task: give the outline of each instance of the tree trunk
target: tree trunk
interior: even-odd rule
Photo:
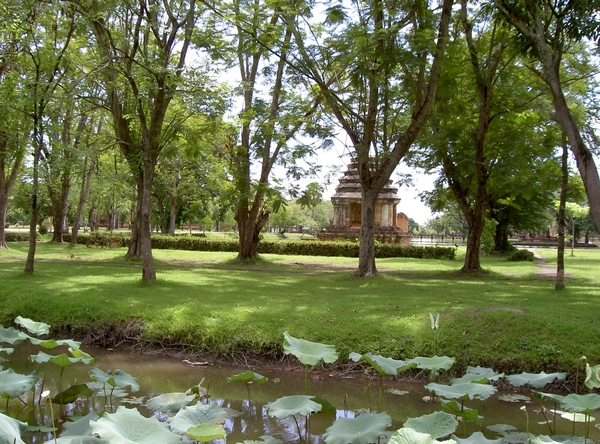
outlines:
[[[68,207],[68,196],[70,185],[68,179],[65,183],[64,177],[61,192],[52,203],[53,213],[52,211],[53,234],[52,243],[63,243],[63,237],[64,221],[65,223]]]
[[[469,230],[467,238],[467,247],[464,265],[463,266],[460,271],[463,272],[480,272],[482,271],[480,263],[481,241],[481,237],[485,224],[485,207],[476,208],[469,224]]]
[[[561,290],[565,289],[564,263],[565,241],[565,215],[566,201],[568,189],[568,153],[566,137],[563,132],[563,140],[562,163],[561,165],[562,173],[561,187],[559,205],[557,220],[558,241],[557,256],[557,269],[555,285],[555,290]]]
[[[33,177],[31,200],[31,214],[29,236],[29,247],[24,271],[26,275],[34,273],[34,264],[37,240],[37,228],[39,209],[37,198],[37,194],[39,178],[39,162],[42,142],[43,138],[39,131],[39,125],[36,119],[34,117],[34,136],[33,134],[34,148]]]
[[[127,258],[143,258],[142,280],[145,282],[156,281],[156,275],[151,248],[151,191],[153,171],[152,161],[144,159],[144,168],[140,175],[136,180],[138,190],[136,212],[132,225],[132,231],[131,238],[128,250],[126,254]]]
[[[96,160],[96,154],[94,153],[90,159],[89,167],[87,166],[88,158],[86,157],[84,161],[82,184],[77,208],[75,212],[70,243],[71,247],[77,244],[77,239],[80,221],[84,206],[88,197],[91,184],[91,181]]]
[[[8,199],[22,164],[24,156],[24,150],[19,150],[16,154],[12,163],[12,170],[9,174],[6,170],[10,168],[8,164],[8,136],[4,133],[0,133],[0,249],[4,248],[8,248],[5,239],[5,229],[8,204]]]
[[[250,210],[245,207],[239,207],[236,212],[235,219],[238,225],[239,239],[239,250],[237,258],[238,261],[246,261],[258,257],[258,245],[260,238],[260,234],[267,221],[270,213],[262,211],[258,211],[256,202]]]
[[[5,231],[6,219],[8,203],[8,195],[4,191],[3,187],[0,186],[0,249],[4,248],[8,248],[5,238]]]
[[[506,221],[497,223],[494,238],[494,244],[493,251],[500,253],[504,253],[511,250],[511,246],[509,240],[509,225]]]
[[[365,190],[363,186],[361,192],[362,197],[361,208],[361,223],[359,255],[359,263],[354,275],[358,277],[374,277],[378,275],[375,262],[375,204],[379,193],[372,190]]]
[[[167,231],[168,234],[173,235],[175,234],[175,228],[177,212],[176,198],[173,196],[170,197],[169,216],[169,221]]]

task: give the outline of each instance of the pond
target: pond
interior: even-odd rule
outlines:
[[[312,414],[309,425],[308,436],[304,437],[305,418],[279,420],[269,416],[265,405],[283,396],[305,393],[304,369],[299,365],[294,371],[251,369],[269,378],[264,385],[254,384],[247,388],[243,382],[227,382],[227,378],[249,369],[222,365],[191,365],[179,359],[135,354],[120,351],[90,348],[84,350],[95,358],[94,366],[104,371],[121,369],[135,377],[140,387],[139,391],[110,402],[101,397],[62,406],[54,405],[54,410],[50,412],[48,403],[35,404],[31,392],[7,404],[9,415],[32,425],[39,424],[52,425],[52,416],[57,418],[59,433],[67,417],[85,415],[90,407],[98,412],[115,410],[117,405],[136,408],[146,417],[157,416],[164,421],[167,415],[152,413],[144,407],[148,399],[164,393],[182,392],[201,383],[210,395],[209,401],[236,412],[222,425],[227,434],[226,439],[214,439],[211,443],[241,443],[245,441],[263,442],[260,437],[268,435],[287,443],[299,442],[324,443],[323,435],[337,418],[352,417],[362,409],[378,412],[386,412],[393,420],[388,435],[402,427],[406,420],[441,410],[440,402],[424,403],[423,398],[430,395],[422,383],[385,379],[379,392],[379,378],[331,376],[323,372],[316,372],[309,382],[310,394],[325,398],[335,407],[335,414]],[[551,435],[535,398],[527,389],[520,392],[498,393],[482,402],[466,400],[465,406],[476,409],[483,418],[481,425],[470,422],[459,426],[455,434],[463,438],[481,430],[488,439],[502,438],[504,443],[526,442],[526,433]],[[33,347],[20,345],[2,366],[23,374],[31,373],[36,364],[25,364],[28,355],[38,351]],[[45,364],[38,369],[42,378],[48,370],[43,388],[41,378],[36,387],[36,398],[42,390],[50,390],[51,396],[59,391],[60,370],[58,366]],[[79,363],[65,368],[62,377],[62,388],[89,381],[90,366]],[[584,436],[584,426],[558,417],[556,424],[557,434]],[[22,439],[27,443],[40,443],[52,440],[52,433],[46,432],[25,432]],[[501,401],[501,396],[516,393],[530,398],[532,403]],[[587,442],[599,442],[599,430],[592,426]],[[299,429],[305,439],[299,441]],[[520,409],[527,405],[527,413]]]

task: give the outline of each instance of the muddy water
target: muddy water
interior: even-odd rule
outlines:
[[[89,349],[89,353],[95,357],[95,365],[103,371],[121,369],[136,377],[141,389],[132,395],[136,399],[121,399],[119,403],[130,408],[137,406],[145,417],[153,414],[140,407],[139,403],[163,393],[182,392],[204,380],[203,386],[209,390],[210,400],[239,413],[223,425],[227,433],[227,440],[214,440],[213,443],[240,443],[246,440],[259,440],[262,435],[274,436],[286,443],[299,442],[324,443],[322,436],[337,417],[353,417],[356,411],[365,409],[389,414],[393,421],[389,433],[401,427],[407,418],[416,417],[441,409],[439,403],[425,403],[422,398],[428,394],[421,384],[385,380],[379,397],[379,379],[329,377],[327,373],[319,373],[318,378],[311,379],[309,386],[310,394],[326,398],[338,409],[335,415],[318,414],[311,417],[307,440],[299,441],[298,426],[293,419],[283,421],[268,417],[264,405],[282,396],[304,393],[304,374],[302,370],[293,371],[253,370],[268,377],[269,381],[265,385],[252,384],[249,394],[244,383],[226,383],[227,377],[243,372],[248,368],[204,365],[193,367],[178,359],[138,355],[101,349]],[[471,423],[460,425],[456,433],[459,438],[481,430],[490,440],[504,436],[506,443],[525,442],[527,428],[534,434],[550,434],[547,425],[538,424],[543,418],[533,397],[524,391],[533,401],[526,406],[530,421],[520,408],[524,403],[510,403],[499,400],[497,395],[483,402],[467,401],[464,406],[477,409],[483,418],[482,426]],[[32,424],[43,422],[50,426],[51,421],[47,406],[25,407],[18,400],[9,404],[9,415]],[[62,387],[89,381],[89,366],[78,364],[64,369]],[[27,349],[21,349],[9,357],[10,365],[17,373],[29,373],[33,365],[24,366]],[[57,366],[51,366],[44,388],[56,394],[59,379]],[[49,433],[27,433],[23,440],[28,443],[39,443],[52,438]],[[573,423],[560,418],[557,422],[558,434],[570,434],[573,430]],[[56,407],[55,416],[86,414],[72,407],[60,409]],[[509,434],[493,431],[498,424],[511,426],[515,432]],[[594,442],[600,442],[600,433],[593,426],[590,436]],[[584,435],[583,424],[575,424],[575,435]],[[95,400],[95,410],[102,410],[103,401]],[[305,420],[299,417],[301,432],[304,436]],[[31,396],[25,401],[31,404]],[[39,376],[45,376],[42,369]]]

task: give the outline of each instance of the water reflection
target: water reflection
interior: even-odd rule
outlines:
[[[296,371],[254,370],[270,379],[265,385],[253,384],[248,394],[245,384],[240,382],[227,383],[226,378],[248,369],[228,366],[205,366],[193,367],[177,359],[139,355],[101,349],[86,349],[95,359],[95,365],[103,371],[121,369],[136,377],[141,389],[130,397],[120,399],[116,402],[129,408],[138,408],[145,417],[153,414],[142,406],[148,399],[164,393],[183,392],[204,380],[203,387],[208,389],[210,400],[233,412],[224,425],[227,435],[226,440],[214,440],[213,443],[240,443],[246,440],[260,440],[261,436],[270,435],[286,443],[299,442],[299,430],[304,438],[306,431],[306,418],[298,418],[298,424],[292,418],[282,421],[268,416],[264,405],[284,396],[304,393],[304,375],[301,368]],[[338,417],[353,417],[358,410],[384,411],[394,420],[390,432],[401,427],[407,419],[440,410],[439,403],[425,403],[422,399],[427,393],[421,384],[384,380],[381,396],[378,391],[379,380],[335,378],[322,373],[320,378],[311,382],[311,394],[326,398],[337,410],[335,414],[315,414],[309,420],[307,442],[316,444],[324,442],[322,436]],[[460,425],[456,435],[463,437],[480,430],[490,439],[500,437],[499,433],[488,430],[489,426],[504,424],[512,426],[523,435],[526,430],[526,416],[519,408],[524,404],[502,402],[495,396],[483,402],[467,401],[466,406],[477,409],[483,417],[482,426],[471,423]],[[10,416],[29,423],[51,426],[52,422],[48,403],[32,406],[34,401],[30,392],[20,400],[8,402]],[[91,409],[97,412],[116,410],[117,405],[109,403],[102,397],[95,397],[64,406],[54,406],[54,415],[61,431],[66,417],[83,416]],[[77,364],[64,369],[62,387],[90,381],[88,373],[91,367],[81,364]],[[27,354],[37,352],[23,347],[8,356],[11,368],[22,374],[30,373],[35,367],[31,363],[26,365]],[[534,403],[528,406],[530,432],[536,434],[550,434],[543,418]],[[53,395],[58,392],[59,367],[48,365],[40,370],[40,377],[44,375],[47,366],[48,371],[44,389],[49,389]],[[50,432],[32,432],[23,437],[26,443],[39,443],[53,438]],[[560,418],[557,423],[558,433],[569,434],[574,430],[572,423]],[[600,436],[597,428],[592,428],[590,437],[596,442]],[[575,434],[583,435],[583,424],[576,424]],[[40,380],[35,390],[38,397],[42,388]],[[518,437],[506,442],[520,442]]]

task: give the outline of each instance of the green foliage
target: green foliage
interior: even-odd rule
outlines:
[[[5,232],[5,238],[6,242],[28,242],[29,240],[29,232],[24,232],[20,231],[18,232],[9,231]],[[36,237],[38,241],[42,239],[40,233],[36,233]]]
[[[378,413],[371,413],[363,410],[356,418],[340,418],[336,420],[334,424],[327,429],[323,439],[329,444],[367,444],[377,442],[379,438],[391,424],[391,418],[386,412]]]
[[[518,249],[508,256],[507,260],[510,261],[534,261],[535,256],[533,252],[526,250],[522,249]]]
[[[359,244],[352,242],[294,241],[280,242],[262,240],[258,246],[258,253],[264,254],[340,257],[358,257],[359,249]],[[238,252],[239,244],[237,240],[212,239],[200,236],[190,235],[152,235],[152,249],[165,249],[214,252]],[[395,257],[429,259],[455,259],[457,250],[453,247],[400,245],[401,244],[376,244],[375,249],[375,257],[380,258],[391,258]],[[78,234],[78,243],[90,247],[115,248],[128,246],[129,235],[119,233],[111,234],[107,232],[95,232],[91,234]],[[65,234],[64,238],[67,242],[71,236]]]

